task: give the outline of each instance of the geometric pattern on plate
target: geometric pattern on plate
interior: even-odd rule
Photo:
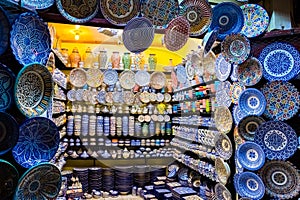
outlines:
[[[220,132],[225,134],[231,131],[233,121],[232,116],[230,111],[227,107],[223,106],[217,106],[214,113],[214,119],[216,127]]]
[[[258,90],[254,88],[248,88],[241,93],[239,97],[238,102],[239,105],[241,110],[242,110],[249,115],[262,115],[265,110],[266,104],[266,100],[263,94]]]
[[[246,61],[239,65],[238,64],[237,73],[238,80],[245,84],[247,86],[252,86],[259,82],[261,79],[263,75],[263,68],[259,60],[258,59],[254,57],[251,57],[246,60]]]

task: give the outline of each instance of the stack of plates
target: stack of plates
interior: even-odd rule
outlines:
[[[137,187],[143,187],[149,183],[150,183],[150,166],[146,165],[143,165],[139,166],[135,166],[134,173],[134,182]]]
[[[74,168],[73,170],[73,174],[78,177],[79,180],[82,185],[82,189],[84,193],[87,192],[88,192],[89,182],[88,172],[88,168]]]
[[[102,168],[89,168],[88,171],[89,187],[89,192],[92,192],[93,190],[100,191],[102,187],[102,181],[101,183],[102,177]]]
[[[109,191],[113,189],[114,189],[114,178],[115,180],[114,175],[115,173],[113,169],[109,168],[103,168],[102,180],[103,190],[105,191]]]
[[[167,175],[166,174],[166,166],[162,165],[154,165],[156,166],[151,166],[151,182],[152,184],[155,180],[156,182],[156,177],[163,176]]]
[[[119,191],[121,195],[122,194],[127,194],[131,192],[133,185],[133,166],[115,166],[116,171],[115,172],[115,189]]]
[[[177,200],[181,200],[183,198],[181,197],[192,195],[196,195],[197,193],[196,191],[189,187],[177,187],[172,190],[173,199]]]

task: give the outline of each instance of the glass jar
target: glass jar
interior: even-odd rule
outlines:
[[[84,64],[85,68],[92,68],[94,60],[94,56],[92,52],[90,47],[88,47],[85,52],[84,57]]]
[[[112,69],[113,68],[118,69],[119,67],[120,62],[121,58],[119,52],[115,51],[114,51],[111,56]]]
[[[123,62],[124,68],[125,70],[129,70],[131,65],[131,57],[129,52],[125,52],[123,55],[122,60],[122,64]]]
[[[80,55],[77,47],[74,47],[72,51],[72,52],[69,57],[70,59],[71,67],[77,68],[79,65],[80,60],[81,62],[81,57]]]
[[[100,51],[99,53],[98,60],[100,69],[105,69],[106,67],[107,59],[108,59],[107,55],[107,51]]]
[[[151,71],[155,71],[157,63],[157,59],[156,54],[149,54],[148,62],[149,70]]]

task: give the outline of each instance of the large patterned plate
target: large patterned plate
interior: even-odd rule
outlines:
[[[239,33],[235,34],[230,34],[225,37],[221,44],[221,51],[226,61],[231,63],[234,64],[240,64],[242,63],[249,57],[251,48],[249,40],[243,35]]]
[[[150,81],[150,86],[155,89],[162,89],[166,84],[166,77],[164,73],[162,72],[154,72],[151,74]]]
[[[95,88],[100,86],[103,82],[103,74],[101,70],[97,69],[96,69],[91,68],[86,71],[86,82],[89,86],[94,87],[95,87]]]
[[[172,19],[174,19],[179,13],[179,5],[178,0],[159,0],[161,1],[153,0],[146,0],[142,2],[141,11],[143,16],[146,17],[151,21],[155,28],[160,29],[164,29]]]
[[[108,85],[112,85],[116,84],[116,83],[118,80],[118,72],[116,70],[112,69],[107,69],[104,73],[104,83]]]
[[[123,31],[122,37],[124,45],[129,51],[135,53],[139,53],[144,51],[149,48],[152,43],[154,39],[155,31],[152,24],[150,20],[144,17],[136,17],[129,21],[125,27]]]
[[[262,117],[254,115],[250,115],[243,117],[238,124],[238,133],[246,140],[253,141],[254,139],[256,130],[258,129],[260,125],[264,123],[265,121]]]
[[[271,160],[277,159],[284,160],[290,157],[296,152],[298,144],[297,134],[296,133],[293,129],[292,127],[285,123],[280,121],[268,121],[264,123],[257,129],[254,139],[255,142],[261,146],[265,153],[267,158]]]
[[[178,82],[182,83],[182,84],[186,83],[187,79],[187,76],[185,67],[181,65],[180,65],[176,67],[176,74]]]
[[[241,82],[233,82],[233,83],[230,88],[231,99],[234,104],[238,104],[238,100],[241,93],[246,89],[245,85]]]
[[[219,183],[217,183],[214,188],[216,197],[218,198],[216,199],[232,200],[232,197],[230,192],[223,184]]]
[[[18,74],[14,88],[15,92],[15,101],[18,108],[21,112],[23,114],[27,117],[32,117],[39,116],[47,110],[51,100],[53,92],[53,86],[52,75],[45,66],[38,64],[32,64],[22,68]]]
[[[225,134],[229,132],[230,132],[231,128],[232,130],[232,125],[233,121],[232,116],[230,111],[227,107],[223,106],[218,106],[220,107],[216,107],[214,114],[214,119],[216,127],[220,132]]]
[[[188,21],[190,25],[190,35],[193,36],[198,36],[204,33],[209,27],[211,23],[212,19],[212,9],[210,5],[207,1],[197,0],[185,0],[180,3],[180,10],[179,15],[184,16]]]
[[[240,6],[242,10],[244,17],[244,25],[241,31],[242,35],[243,34],[249,38],[255,37],[260,35],[268,28],[269,22],[269,17],[267,12],[264,8],[259,5],[255,4],[245,4],[241,6]]]
[[[56,0],[56,4],[58,9],[62,16],[66,18],[68,20],[74,23],[84,23],[89,21],[95,17],[98,12],[99,8],[98,1],[96,0],[80,0],[82,1],[74,0]]]
[[[231,72],[231,64],[226,61],[222,54],[219,54],[219,55],[216,60],[215,70],[216,74],[216,77],[221,81],[226,81],[229,76]]]
[[[295,167],[289,162],[279,161],[270,161],[266,162],[263,168],[259,171],[259,175],[264,183],[266,188],[266,193],[272,197],[278,198],[281,199],[291,199],[295,197],[299,197],[300,185],[300,177],[299,173]]]
[[[216,28],[212,30],[207,32],[204,36],[202,42],[202,46],[204,47],[204,51],[203,52],[205,57],[208,53],[209,53],[214,43],[217,39],[219,32],[220,31],[219,28]]]
[[[237,125],[243,117],[247,116],[247,113],[246,113],[240,109],[238,105],[236,103],[233,108],[233,109],[232,113],[235,124]]]
[[[18,140],[19,134],[18,124],[17,123],[13,116],[3,112],[0,112],[0,155],[2,155],[6,153],[14,147]]]
[[[4,111],[10,108],[11,105],[13,100],[13,92],[15,80],[15,76],[13,72],[6,66],[4,64],[0,63],[0,92],[1,90],[0,97],[0,111]]]
[[[244,62],[242,64],[238,65],[237,72],[237,76],[239,81],[245,84],[245,86],[252,86],[258,83],[261,79],[263,75],[263,68],[260,62],[257,58],[253,57],[250,57]]]
[[[264,95],[258,90],[254,88],[248,88],[241,93],[239,97],[238,102],[239,105],[241,110],[242,110],[249,115],[261,115],[264,113],[266,106],[267,103]]]
[[[50,119],[42,117],[35,117],[28,119],[22,123],[19,129],[19,138],[17,143],[13,149],[12,152],[14,158],[19,164],[25,168],[29,168],[43,162],[47,162],[52,159],[58,149],[60,137],[58,127]]]
[[[147,71],[143,70],[138,70],[140,71],[136,72],[135,77],[135,81],[137,85],[141,86],[145,86],[149,85],[150,81],[150,75]]]
[[[122,87],[122,88],[127,89],[132,89],[135,85],[135,73],[132,71],[125,71],[121,73],[120,76],[119,80]]]
[[[42,163],[31,168],[26,171],[20,179],[17,187],[15,192],[14,199],[22,200],[37,199],[43,200],[50,199],[56,199],[59,193],[61,187],[62,179],[61,173],[59,169],[55,165],[48,163]]]
[[[87,78],[86,71],[84,69],[76,68],[71,70],[69,76],[69,80],[72,85],[76,87],[83,87],[87,82]]]
[[[263,77],[270,81],[275,80],[280,80],[287,81],[295,77],[299,73],[300,69],[300,54],[298,50],[292,45],[288,43],[282,42],[275,42],[266,46],[262,51],[259,56],[259,59],[263,66]]]
[[[230,106],[232,102],[231,103],[231,98],[229,94],[226,90],[217,90],[216,93],[216,102],[218,106],[221,106],[230,107]]]
[[[265,97],[267,102],[266,109],[264,113],[264,115],[271,119],[283,121],[283,120],[287,120],[291,118],[298,112],[299,108],[300,98],[299,93],[296,87],[292,84],[288,82],[278,81],[273,81],[266,84],[265,84],[261,90]]]
[[[16,168],[10,163],[4,160],[0,159],[0,180],[1,184],[0,187],[0,191],[1,199],[6,200],[12,199],[12,195],[13,195],[18,184],[19,176],[19,174]]]
[[[35,9],[44,9],[48,8],[54,4],[55,0],[22,0],[22,6]]]
[[[138,14],[140,10],[140,0],[101,0],[100,2],[100,6],[101,12],[105,18],[107,20],[111,23],[118,26],[125,26],[127,23],[129,21],[138,15]]]
[[[231,173],[230,168],[228,165],[222,158],[218,157],[215,160],[214,165],[215,163],[215,170],[217,177],[218,181],[223,184],[226,185],[227,183],[228,178],[229,178]]]
[[[227,35],[233,33],[239,33],[241,30],[244,24],[244,18],[242,10],[237,4],[229,2],[223,2],[213,7],[212,11],[213,11],[212,21],[209,30],[213,30],[216,28],[220,28],[220,33],[219,31],[218,39],[223,40],[226,36]]]
[[[167,49],[171,51],[177,51],[179,50],[186,44],[189,37],[190,30],[190,26],[188,21],[182,16],[180,16],[175,18],[169,22],[167,27],[165,31],[164,40],[165,44]]]
[[[51,38],[49,30],[47,26],[40,17],[36,14],[30,12],[26,12],[19,15],[14,22],[10,34],[11,49],[15,57],[19,62],[20,64],[24,65],[29,65],[33,63],[38,63],[46,65],[51,51]]]
[[[215,148],[216,154],[220,156],[222,158],[226,160],[230,159],[232,155],[233,151],[232,143],[231,142],[228,136],[223,134],[219,134],[215,143]]]
[[[5,12],[1,6],[0,7],[0,55],[2,55],[6,50],[9,44],[9,38],[10,28],[10,24],[8,19],[5,13]]]

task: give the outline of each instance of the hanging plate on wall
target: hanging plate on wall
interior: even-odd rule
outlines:
[[[6,50],[9,44],[9,38],[10,28],[10,24],[8,19],[5,13],[5,12],[1,6],[0,7],[0,42],[0,55],[2,55]]]
[[[122,88],[127,89],[132,89],[135,85],[135,73],[132,71],[123,71],[120,75],[119,80],[122,87]]]
[[[217,27],[216,29],[209,31],[205,34],[203,39],[202,42],[202,46],[204,47],[204,51],[203,52],[205,57],[208,53],[209,53],[214,43],[217,39],[219,33],[219,29]]]
[[[265,97],[260,91],[255,88],[248,88],[241,93],[238,99],[238,104],[241,110],[242,110],[249,115],[261,115],[264,113],[266,106],[267,103]]]
[[[227,107],[223,106],[217,106],[214,113],[214,118],[216,127],[220,132],[225,134],[229,132],[230,132],[231,128],[232,130],[232,125],[233,121],[232,116],[230,111]]]
[[[0,170],[1,168],[0,175],[0,180],[1,184],[0,187],[0,191],[1,199],[2,199],[6,200],[11,199],[12,194],[13,195],[18,184],[19,176],[19,174],[16,168],[10,163],[4,160],[0,159]]]
[[[50,7],[54,4],[55,0],[22,0],[21,3],[22,7],[25,7],[31,9],[45,9]]]
[[[137,16],[140,10],[140,0],[125,0],[127,1],[121,0],[101,0],[100,3],[100,8],[102,13],[106,20],[107,20],[111,23],[118,26],[124,26],[132,19]]]
[[[87,78],[86,71],[84,69],[78,68],[76,68],[71,70],[69,76],[69,80],[72,85],[76,87],[83,87],[87,82]]]
[[[95,87],[95,88],[100,86],[103,82],[103,74],[101,70],[99,69],[95,69],[91,68],[86,71],[86,82],[89,86],[94,87]]]
[[[224,58],[222,54],[219,54],[216,60],[215,70],[216,74],[216,78],[217,76],[218,80],[223,81],[228,80],[226,79],[230,76],[231,70],[231,64],[227,62]]]
[[[15,81],[15,76],[13,72],[6,66],[4,64],[0,63],[0,87],[1,91],[0,96],[0,111],[4,111],[10,108],[11,105],[13,100],[14,85]]]
[[[166,77],[164,73],[162,72],[154,72],[151,74],[150,81],[150,86],[155,89],[163,89],[161,88],[165,87],[166,83]]]
[[[243,117],[238,124],[238,131],[239,135],[240,135],[246,140],[253,141],[255,136],[256,131],[259,127],[259,126],[265,122],[265,121],[262,117],[254,115],[250,115]]]
[[[252,86],[258,83],[261,79],[263,75],[263,68],[260,62],[257,58],[253,57],[250,57],[244,62],[242,64],[238,65],[237,72],[237,76],[239,81],[245,84],[245,86]]]
[[[150,75],[147,71],[143,70],[138,70],[140,71],[136,72],[135,77],[135,81],[137,85],[141,86],[145,86],[149,85],[150,81]]]
[[[98,12],[99,8],[98,1],[96,0],[80,0],[82,1],[74,0],[56,0],[56,4],[58,9],[62,16],[66,18],[68,20],[74,23],[84,23],[89,21],[95,17]]]

